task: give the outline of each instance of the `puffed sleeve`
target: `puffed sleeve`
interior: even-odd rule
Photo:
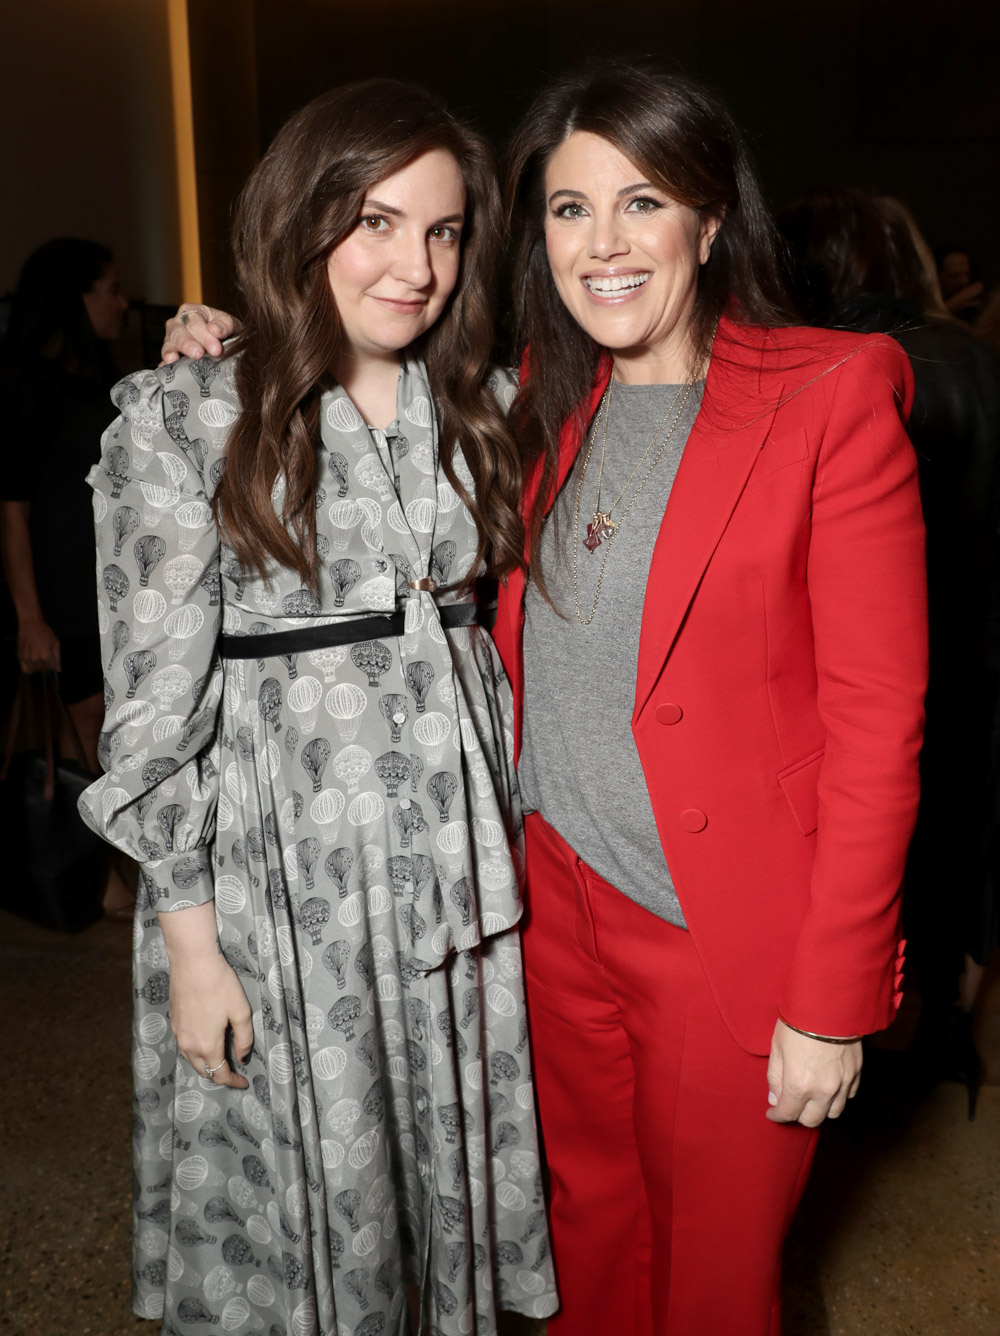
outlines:
[[[79,802],[84,819],[105,838],[142,864],[144,892],[156,910],[173,910],[213,898],[212,854],[219,783],[217,735],[223,677],[216,650],[220,624],[219,540],[205,485],[203,441],[190,439],[186,430],[190,393],[190,373],[171,369],[136,374],[120,382],[111,393],[122,414],[104,436],[101,461],[87,477],[94,490],[99,611],[107,712],[98,750],[106,775],[89,788]]]
[[[800,930],[782,1002],[782,1014],[793,1024],[818,1033],[840,1035],[872,1031],[888,1025],[898,1007],[902,949],[898,941],[901,882],[919,796],[918,759],[921,745],[927,665],[926,592],[923,525],[914,454],[903,425],[913,386],[909,362],[894,340],[874,337],[822,384],[829,406],[814,480],[807,578],[815,647],[819,711],[827,734],[818,785],[819,815],[809,905]]]

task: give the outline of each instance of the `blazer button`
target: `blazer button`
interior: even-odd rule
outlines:
[[[669,725],[679,722],[683,714],[681,707],[674,703],[662,703],[656,707],[654,714],[657,721],[662,724]]]
[[[707,826],[707,815],[699,809],[685,809],[680,814],[680,823],[683,829],[690,833],[699,833]]]

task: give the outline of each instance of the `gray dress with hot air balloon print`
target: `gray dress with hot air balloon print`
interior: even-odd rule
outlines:
[[[409,585],[430,576],[440,585],[461,580],[475,558],[472,517],[438,466],[435,414],[422,365],[411,361],[400,368],[397,420],[387,432],[368,429],[339,387],[323,396],[317,519],[320,572],[315,594],[283,568],[266,580],[248,578],[217,534],[210,507],[236,408],[231,362],[207,359],[129,376],[112,393],[120,411],[89,479],[94,489],[107,716],[100,749],[106,773],[83,798],[85,818],[142,864],[135,932],[135,1309],[177,1336],[217,1329],[277,1336],[374,1336],[407,1331],[406,1282],[422,1286],[425,1326],[441,1336],[493,1332],[501,1306],[544,1318],[557,1307],[541,1191],[518,935],[521,817],[512,757],[510,693],[491,637],[477,625],[444,630],[434,597]],[[157,915],[214,898],[221,949],[239,976],[253,1010],[254,1040],[246,1092],[216,1087],[179,1059],[168,1021],[168,965]],[[219,636],[257,635],[384,613],[405,608],[404,635],[259,658],[220,658]],[[460,455],[455,466],[464,486],[473,482]],[[497,372],[495,392],[509,397],[510,384]]]

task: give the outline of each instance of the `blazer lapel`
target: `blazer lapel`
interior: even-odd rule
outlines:
[[[647,582],[640,637],[634,722],[646,703],[674,643],[695,593],[745,486],[775,415],[781,387],[769,383],[766,397],[760,393],[762,332],[745,326],[735,326],[724,317],[717,334],[702,406],[686,444],[654,549]]]

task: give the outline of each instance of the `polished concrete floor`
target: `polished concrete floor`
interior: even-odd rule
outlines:
[[[2,1141],[0,1180],[0,1335],[5,1336],[157,1336],[156,1324],[137,1320],[129,1311],[130,1089],[128,1039],[130,931],[104,920],[77,937],[56,936],[0,913],[0,1005],[5,1034],[0,1046]],[[902,1093],[902,1051],[915,1018],[916,998],[869,1059],[865,1091],[846,1118],[823,1136],[815,1173],[787,1249],[785,1336],[998,1336],[1000,1332],[1000,971],[994,968],[987,983],[976,1034],[988,1068],[975,1123],[967,1121],[964,1090],[943,1084],[918,1098]]]

